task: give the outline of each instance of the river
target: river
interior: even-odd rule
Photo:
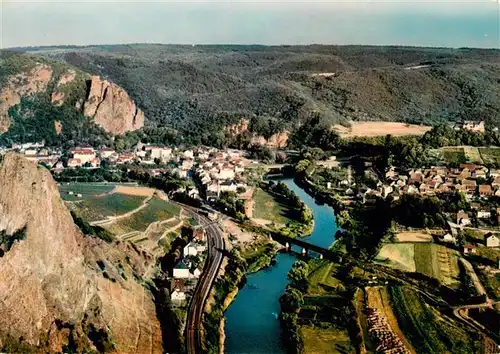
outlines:
[[[246,285],[240,290],[236,298],[225,313],[225,332],[226,336],[225,347],[225,352],[229,354],[238,353],[253,353],[264,354],[285,353],[280,341],[280,327],[278,316],[280,311],[279,298],[283,293],[288,283],[287,275],[296,259],[294,255],[285,253],[278,253],[275,265],[248,276]],[[318,205],[313,198],[303,190],[291,179],[281,179],[285,184],[298,195],[305,204],[312,209],[315,225],[311,235],[303,239],[308,242],[326,248],[330,247],[334,240],[334,236],[337,230],[336,218],[333,209],[326,205]]]

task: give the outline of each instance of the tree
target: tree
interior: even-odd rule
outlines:
[[[296,313],[304,303],[303,294],[297,289],[290,287],[286,291],[280,298],[280,303],[282,312],[287,313]]]

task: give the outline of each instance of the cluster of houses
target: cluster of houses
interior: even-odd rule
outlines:
[[[427,169],[413,169],[408,172],[398,172],[395,168],[391,168],[385,175],[387,182],[377,181],[377,188],[359,188],[357,196],[362,199],[372,196],[382,197],[384,198],[390,196],[397,200],[402,194],[418,194],[428,196],[432,196],[442,192],[458,191],[464,194],[469,201],[477,197],[485,200],[492,196],[500,196],[500,170],[493,169],[489,169],[483,166],[472,164],[461,164],[459,168],[435,167]],[[346,195],[354,195],[353,189],[349,187],[345,190]],[[491,183],[486,181],[491,180]]]
[[[173,269],[171,284],[172,284],[170,293],[172,302],[177,305],[182,305],[186,299],[186,294],[188,290],[192,289],[194,285],[190,287],[185,283],[194,281],[198,279],[202,272],[198,265],[193,262],[193,258],[199,257],[206,249],[206,237],[204,229],[193,231],[193,239],[183,249],[182,255]]]
[[[10,151],[14,151],[25,156],[29,160],[36,163],[44,164],[49,167],[55,166],[61,159],[62,153],[62,149],[55,149],[48,147],[46,147],[44,142],[36,142],[34,143],[12,144],[11,148],[0,147],[0,154],[2,155]]]
[[[220,195],[221,192],[234,192],[247,189],[247,185],[242,175],[245,170],[245,164],[242,153],[236,150],[229,150],[216,152],[211,158],[200,162],[197,166],[195,172],[206,194],[206,200],[211,201],[216,200]]]

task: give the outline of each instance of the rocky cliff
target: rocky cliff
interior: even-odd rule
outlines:
[[[267,139],[263,136],[254,134],[250,130],[249,121],[243,118],[239,123],[231,125],[225,127],[225,131],[226,135],[228,135],[230,139],[235,140],[242,136],[249,138],[248,145],[259,145],[266,146],[274,148],[282,148],[286,147],[290,133],[289,131],[285,130],[285,131],[274,134]]]
[[[97,76],[93,76],[90,82],[89,94],[83,106],[83,112],[85,116],[94,118],[95,123],[104,128],[105,130],[114,134],[121,134],[142,128],[144,124],[144,114],[124,90],[115,84],[102,79]]]
[[[65,110],[69,108],[76,114],[82,114],[90,119],[110,134],[119,134],[143,128],[145,116],[126,91],[116,84],[104,80],[97,76],[92,76],[66,64],[55,62],[37,57],[18,54],[3,59],[0,51],[0,134],[7,132],[12,125],[13,119],[17,117],[17,123],[23,126],[25,118],[34,119],[40,119],[40,114],[36,111],[45,112],[50,110],[47,105]],[[16,115],[8,114],[11,107],[16,110]],[[61,131],[57,135],[64,131],[65,122],[60,122]],[[68,111],[60,115],[68,116]],[[74,135],[72,131],[68,131],[69,135]],[[46,121],[39,123],[48,125]]]
[[[34,94],[45,91],[49,82],[52,78],[52,68],[44,64],[38,63],[35,67],[27,72],[25,72],[15,75],[9,77],[7,82],[1,90],[0,95],[0,133],[6,132],[8,129],[11,123],[8,113],[9,109],[10,108],[20,103],[22,97],[26,95]]]
[[[70,213],[60,198],[56,184],[48,171],[10,152],[4,158],[0,171],[0,277],[0,352],[75,352],[160,353],[162,349],[160,328],[151,294],[134,279],[139,279],[144,272],[146,255],[126,244],[118,243],[108,244],[101,240],[84,236],[74,223]]]

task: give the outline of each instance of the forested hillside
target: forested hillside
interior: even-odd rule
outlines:
[[[28,52],[54,60],[64,61],[89,74],[98,75],[123,87],[144,113],[147,139],[155,142],[197,144],[248,146],[255,135],[266,139],[285,140],[273,134],[286,131],[289,146],[313,145],[327,148],[337,141],[330,129],[334,123],[348,125],[351,120],[397,121],[431,125],[448,120],[486,120],[489,125],[500,126],[500,50],[392,47],[342,46],[193,46],[138,44],[82,47],[58,47],[28,48]],[[249,124],[239,124],[245,119]]]
[[[299,124],[306,122],[313,117],[320,122],[320,131],[336,122],[346,124],[351,120],[381,120],[431,124],[444,120],[483,119],[495,125],[500,124],[500,67],[499,50],[414,48],[408,47],[309,46],[188,46],[154,45],[119,45],[60,50],[43,49],[43,54],[60,58],[85,71],[109,78],[125,88],[145,112],[149,126],[166,126],[179,130],[187,141],[217,144],[227,143],[228,137],[222,128],[248,118],[250,131],[266,138],[282,130],[296,131]]]

